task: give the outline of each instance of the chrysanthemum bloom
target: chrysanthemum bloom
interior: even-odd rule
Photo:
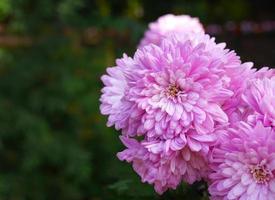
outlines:
[[[275,131],[270,127],[264,127],[261,122],[258,122],[256,126],[252,127],[246,123],[241,122],[238,128],[227,130],[227,134],[223,137],[221,139],[220,145],[215,147],[212,153],[212,158],[210,164],[212,171],[209,176],[210,183],[209,190],[213,200],[271,200],[275,199],[275,139]]]
[[[172,14],[168,14],[163,16],[162,16],[156,21],[149,24],[149,30],[146,31],[144,37],[141,41],[139,46],[141,47],[146,45],[152,43],[156,45],[160,45],[162,39],[168,35],[172,33],[186,34],[187,33],[204,33],[203,25],[199,22],[198,18],[193,18],[187,15],[179,15],[177,16]]]
[[[228,118],[222,107],[225,102],[235,94],[234,88],[238,88],[242,81],[246,79],[246,69],[250,70],[250,64],[242,64],[234,52],[225,49],[225,44],[217,44],[208,35],[200,34],[187,35],[181,34],[165,38],[159,46],[151,44],[137,50],[133,58],[125,56],[117,61],[117,67],[107,69],[109,75],[104,75],[102,79],[105,85],[101,99],[101,110],[103,114],[109,115],[109,125],[115,125],[116,129],[121,129],[125,136],[130,137],[138,135],[143,135],[145,143],[154,143],[162,148],[162,151],[159,162],[163,163],[174,157],[184,150],[190,152],[191,156],[195,155],[202,159],[201,163],[205,162],[206,155],[216,139],[214,132],[216,125],[222,126],[228,124]],[[196,173],[190,177],[190,173],[177,172],[181,179],[190,183],[201,178],[201,169],[195,168],[187,161],[186,165]],[[134,162],[138,160],[139,165],[146,166],[147,160],[131,159],[123,158]],[[172,186],[169,182],[164,188]],[[138,172],[142,176],[144,180],[144,175]],[[236,80],[238,76],[240,80]],[[128,149],[132,148],[128,145]]]
[[[184,180],[189,183],[192,183],[197,180],[201,180],[201,176],[206,176],[207,170],[208,170],[207,163],[200,153],[191,151],[187,146],[179,151],[165,151],[165,143],[159,141],[155,141],[149,142],[145,141],[139,142],[134,139],[124,137],[120,137],[122,141],[127,148],[127,149],[117,154],[120,160],[125,160],[133,163],[133,169],[142,177],[142,181],[154,185],[155,190],[160,194],[164,193],[168,188],[174,189]]]
[[[253,123],[254,121],[254,123],[259,120],[261,120],[265,126],[275,126],[275,76],[269,78],[263,77],[265,78],[259,79],[257,78],[250,81],[249,80],[248,86],[243,96],[244,101],[247,103],[254,112],[253,114],[248,117],[248,120]]]
[[[227,116],[222,109],[223,103],[234,95],[233,85],[235,80],[234,71],[239,72],[243,68],[247,68],[247,64],[241,64],[239,59],[234,52],[224,49],[225,44],[216,44],[208,35],[198,34],[191,37],[177,37],[165,38],[161,46],[149,45],[138,50],[134,57],[132,66],[137,67],[129,67],[124,71],[129,87],[126,98],[135,103],[139,109],[144,111],[141,117],[141,123],[136,133],[143,134],[148,138],[157,138],[171,142],[171,149],[176,150],[183,148],[186,144],[190,146],[200,146],[205,144],[198,139],[195,140],[186,133],[190,130],[194,130],[191,135],[210,135],[213,131],[216,124],[226,124],[228,120]],[[245,79],[245,74],[243,74],[240,78]]]

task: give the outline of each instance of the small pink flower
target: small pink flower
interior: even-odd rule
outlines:
[[[155,22],[153,22],[149,24],[149,30],[146,31],[145,34],[144,38],[141,40],[140,47],[144,46],[148,44],[152,43],[156,45],[160,45],[162,39],[172,33],[177,33],[181,34],[184,33],[184,34],[188,33],[192,34],[193,33],[204,33],[204,30],[202,25],[197,18],[193,18],[187,15],[181,15],[177,16],[172,14],[169,14],[162,16]]]
[[[226,134],[221,138],[219,144],[212,150],[212,157],[210,161],[210,167],[212,171],[209,176],[209,184],[210,182],[209,191],[213,200],[271,200],[275,199],[275,133],[273,129],[269,127],[264,127],[261,122],[258,122],[256,126],[252,127],[246,123],[241,122],[237,128],[232,128],[228,129]]]

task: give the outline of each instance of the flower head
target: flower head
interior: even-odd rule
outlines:
[[[227,115],[223,110],[222,106],[229,98],[235,94],[234,86],[236,79],[235,73],[244,68],[247,68],[246,64],[241,64],[238,56],[234,53],[224,48],[224,44],[217,44],[208,35],[200,34],[195,34],[192,36],[175,36],[164,39],[161,45],[157,46],[152,44],[138,50],[134,57],[134,63],[138,67],[125,70],[125,75],[130,87],[126,97],[136,104],[138,108],[144,111],[141,117],[141,124],[138,129],[138,133],[152,139],[156,138],[166,140],[172,140],[176,138],[181,141],[178,149],[183,148],[185,144],[189,144],[188,137],[189,130],[193,130],[191,135],[204,135],[211,134],[217,124],[226,124],[228,121]],[[237,76],[242,80],[246,77]]]
[[[219,145],[215,147],[212,153],[212,158],[210,164],[212,171],[209,176],[210,184],[209,189],[212,199],[235,200],[252,200],[250,199],[260,200],[264,199],[268,200],[275,199],[275,145],[274,147],[275,139],[275,131],[270,127],[264,127],[261,122],[258,122],[256,126],[252,127],[246,123],[241,122],[237,128],[229,129],[223,138],[222,136]]]
[[[149,24],[149,30],[146,31],[145,34],[144,38],[141,40],[140,47],[144,46],[148,44],[152,43],[156,45],[160,45],[163,38],[172,33],[186,34],[187,33],[203,33],[204,31],[202,24],[201,24],[197,18],[193,18],[187,15],[180,15],[178,16],[170,14],[166,14],[168,15],[161,16],[156,22],[153,22]]]

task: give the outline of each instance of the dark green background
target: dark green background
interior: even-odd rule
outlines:
[[[204,24],[218,23],[222,25],[230,20],[237,22],[244,20],[260,21],[274,19],[274,8],[271,1],[233,0],[212,1],[198,0],[177,0],[171,1],[141,0],[0,0],[0,200],[114,200],[171,199],[192,200],[207,199],[206,188],[203,183],[198,183],[192,186],[181,185],[177,191],[169,191],[161,197],[155,194],[151,186],[141,183],[139,178],[133,171],[130,165],[119,161],[116,157],[116,153],[122,149],[118,136],[119,132],[105,126],[106,118],[99,114],[99,98],[102,85],[100,77],[105,71],[105,67],[114,65],[115,58],[120,57],[124,51],[131,55],[149,22],[166,13],[187,14],[199,17]],[[245,61],[252,60],[258,66],[275,64],[274,55],[274,33],[248,34],[239,34],[225,33],[217,37],[217,41],[227,41],[230,48],[235,48]]]

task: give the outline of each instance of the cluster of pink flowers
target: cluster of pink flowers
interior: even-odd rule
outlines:
[[[153,185],[157,193],[161,194],[168,189],[174,189],[182,182],[193,183],[204,179],[209,185],[209,192],[212,200],[252,200],[275,200],[275,73],[273,69],[263,68],[258,71],[254,69],[252,63],[242,63],[239,56],[233,51],[227,50],[224,43],[216,43],[214,39],[204,33],[202,26],[198,20],[187,16],[166,15],[151,24],[133,57],[129,57],[125,54],[121,59],[117,59],[116,66],[107,68],[107,74],[102,76],[103,86],[101,100],[101,113],[109,116],[107,126],[113,126],[122,132],[120,138],[126,149],[118,154],[119,159],[132,163],[134,169],[139,175],[143,181]]]

